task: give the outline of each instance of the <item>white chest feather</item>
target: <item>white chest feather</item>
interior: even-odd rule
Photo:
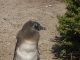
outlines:
[[[19,60],[37,60],[38,56],[38,54],[37,45],[33,42],[29,41],[25,41],[19,48],[18,46],[16,59]]]

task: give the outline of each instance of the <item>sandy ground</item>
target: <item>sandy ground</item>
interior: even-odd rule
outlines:
[[[30,20],[36,21],[40,23],[42,26],[46,27],[46,30],[44,31],[40,31],[40,35],[41,35],[39,43],[40,56],[41,60],[54,60],[56,59],[51,59],[55,56],[53,55],[55,54],[51,53],[51,49],[53,45],[55,45],[56,42],[52,42],[51,39],[53,39],[54,41],[55,36],[59,34],[57,32],[55,26],[57,24],[58,20],[56,16],[58,14],[62,15],[63,14],[65,13],[65,3],[60,1],[63,1],[61,0],[0,0],[0,60],[12,60],[15,46],[16,40],[16,36],[17,32],[21,29],[24,23]]]

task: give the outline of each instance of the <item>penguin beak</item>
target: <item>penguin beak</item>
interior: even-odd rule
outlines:
[[[40,25],[40,30],[46,30],[46,28],[41,26]]]

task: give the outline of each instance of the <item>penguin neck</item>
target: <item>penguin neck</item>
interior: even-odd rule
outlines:
[[[38,31],[31,29],[27,29],[29,30],[25,30],[23,31],[23,35],[26,39],[30,39],[39,40],[39,38],[40,36]]]

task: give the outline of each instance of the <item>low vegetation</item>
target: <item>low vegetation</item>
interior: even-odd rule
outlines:
[[[61,39],[61,41],[57,43],[57,47],[58,45],[60,48],[60,56],[59,60],[69,60],[73,59],[78,60],[80,59],[80,53],[79,55],[80,51],[80,0],[65,0],[66,2],[66,9],[67,9],[66,13],[62,16],[59,15],[57,16],[59,21],[59,25],[57,26],[57,30],[58,30],[63,39],[62,41]]]

